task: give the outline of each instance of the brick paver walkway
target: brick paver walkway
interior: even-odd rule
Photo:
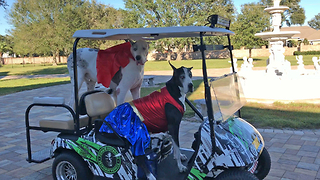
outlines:
[[[20,92],[0,97],[0,180],[15,180],[19,179],[40,180],[48,180],[52,179],[51,172],[51,168],[52,160],[39,164],[29,163],[25,160],[27,156],[24,115],[26,107],[32,103],[33,97],[40,96],[56,96],[65,97],[68,102],[71,91],[71,84],[65,84],[56,86],[43,88]],[[320,179],[320,173],[319,169],[320,165],[320,130],[304,130],[298,131],[274,129],[259,129],[266,143],[266,147],[271,155],[272,163],[271,171],[266,179],[273,180],[297,180],[301,179],[306,180]],[[183,121],[180,130],[180,135],[181,147],[190,148],[193,138],[193,133],[197,131],[200,123],[187,121]],[[32,131],[33,150],[40,150],[49,146],[51,141],[57,134],[51,132],[47,133],[37,132]],[[44,117],[56,114],[60,109],[44,109],[36,108],[31,115],[32,118],[39,117]],[[169,78],[172,73],[168,73],[167,76],[160,77],[156,76],[155,81],[156,83]],[[218,70],[213,72],[216,73],[222,70]],[[216,74],[209,74],[210,77]],[[228,71],[228,69],[223,70]]]

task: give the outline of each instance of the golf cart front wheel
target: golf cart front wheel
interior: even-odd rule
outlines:
[[[87,165],[80,156],[72,152],[66,153],[66,152],[58,155],[55,159],[52,166],[52,172],[54,180],[88,180],[93,178],[93,176],[90,170]]]
[[[245,170],[239,169],[229,169],[220,173],[215,179],[216,180],[259,180],[256,176]]]
[[[258,160],[258,164],[256,169],[254,173],[258,178],[259,179],[261,180],[265,178],[268,174],[270,170],[271,166],[271,159],[269,154],[266,148],[264,148]]]

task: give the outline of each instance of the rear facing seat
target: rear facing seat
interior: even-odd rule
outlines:
[[[99,91],[91,91],[93,92],[88,92],[82,95],[79,103],[80,105],[80,111],[79,124],[80,128],[88,126],[93,123],[95,119],[99,118],[103,118],[115,108],[115,103],[113,99],[109,94]],[[61,114],[45,118],[39,121],[39,126],[45,128],[51,128],[67,130],[74,130],[74,120],[70,112]],[[64,103],[64,100],[54,100],[48,98],[49,101],[53,101],[56,103]],[[39,99],[34,98],[34,103],[40,103]],[[42,99],[44,104],[45,99]]]

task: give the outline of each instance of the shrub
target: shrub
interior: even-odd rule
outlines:
[[[309,45],[309,42],[307,38],[305,38],[302,43],[304,43],[304,45]]]
[[[298,45],[298,41],[294,40],[288,40],[287,45],[289,47],[297,47]]]
[[[320,55],[320,51],[304,51],[302,52],[298,51],[294,51],[293,55]]]

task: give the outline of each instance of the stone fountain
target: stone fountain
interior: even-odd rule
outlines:
[[[278,101],[293,102],[299,101],[306,102],[318,100],[317,102],[320,102],[320,86],[318,86],[318,82],[320,82],[320,75],[314,70],[308,71],[295,70],[291,70],[291,66],[290,62],[286,60],[284,55],[285,49],[283,46],[284,41],[301,32],[297,31],[280,31],[281,21],[281,15],[285,10],[290,9],[286,6],[280,6],[280,0],[274,0],[274,6],[263,9],[272,15],[272,25],[273,29],[272,32],[265,32],[254,34],[257,36],[269,41],[269,49],[270,55],[267,62],[267,66],[265,70],[252,70],[252,68],[244,68],[239,71],[240,82],[242,83],[243,91],[244,95],[247,100],[270,102]],[[298,62],[303,62],[300,56]]]
[[[281,6],[279,5],[281,0],[274,0],[274,5],[275,6],[264,9],[264,10],[272,15],[272,23],[273,31],[271,32],[264,32],[255,34],[255,36],[261,37],[262,39],[270,41],[269,42],[269,50],[270,54],[267,67],[266,70],[267,73],[274,73],[277,75],[281,75],[287,71],[289,63],[285,59],[283,54],[285,50],[283,46],[283,42],[296,34],[300,34],[300,32],[298,31],[280,31],[281,23],[281,14],[286,10],[290,8],[286,6]]]

